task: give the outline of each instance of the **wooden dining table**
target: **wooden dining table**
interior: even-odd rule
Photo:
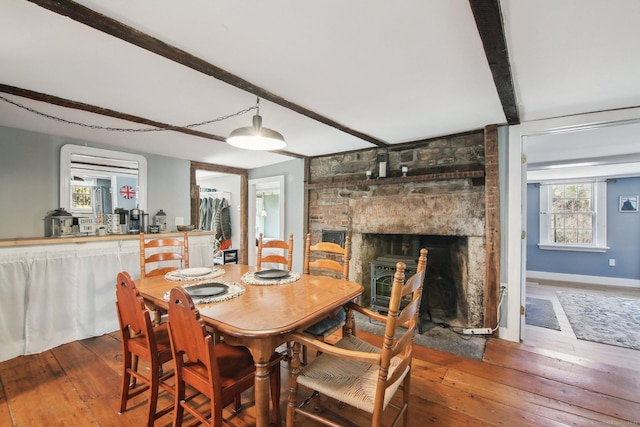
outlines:
[[[308,327],[335,311],[339,307],[363,293],[363,286],[357,283],[341,279],[305,274],[300,274],[300,279],[290,284],[253,285],[242,282],[241,277],[248,272],[255,272],[255,267],[236,264],[226,264],[214,267],[224,269],[224,274],[210,280],[243,285],[245,289],[244,293],[234,298],[219,302],[206,304],[198,304],[197,307],[204,322],[224,338],[225,342],[231,345],[244,346],[250,350],[256,367],[255,388],[256,426],[261,427],[269,425],[269,411],[270,375],[267,364],[276,348],[286,341],[289,333]],[[171,288],[196,283],[187,281],[181,282],[168,280],[163,275],[136,280],[136,285],[147,304],[165,311],[168,307],[165,295]]]

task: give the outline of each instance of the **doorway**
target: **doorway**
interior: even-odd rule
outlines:
[[[616,126],[626,123],[637,122],[640,116],[640,109],[632,109],[588,114],[526,123],[510,127],[508,149],[507,220],[507,235],[505,259],[508,285],[506,327],[500,328],[500,337],[513,341],[523,341],[525,337],[525,327],[524,308],[526,304],[526,276],[527,264],[526,260],[527,204],[526,198],[527,190],[527,152],[529,148],[528,142],[531,138],[556,134],[568,134]],[[556,146],[551,153],[557,158],[563,154],[563,147]],[[582,151],[584,157],[597,157],[597,154]],[[614,141],[610,141],[605,148],[610,150]]]
[[[249,265],[255,265],[255,261],[257,254],[257,240],[261,232],[266,239],[273,239],[284,240],[285,213],[285,201],[284,176],[278,176],[249,180],[248,185],[248,228],[249,232],[247,238],[248,255]]]
[[[231,202],[230,211],[237,221],[233,221],[232,235],[238,237],[232,237],[232,247],[239,250],[239,263],[247,264],[247,206],[248,170],[192,161],[190,173],[191,224],[200,224],[200,190],[197,175],[201,172],[208,172],[210,176],[218,175],[227,179],[235,179],[236,183],[231,192]]]

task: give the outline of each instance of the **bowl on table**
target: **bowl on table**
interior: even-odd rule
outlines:
[[[193,225],[178,225],[177,228],[177,230],[182,232],[185,231],[190,231],[194,230],[195,226]]]

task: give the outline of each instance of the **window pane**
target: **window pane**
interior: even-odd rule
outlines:
[[[556,243],[583,244],[589,244],[593,243],[593,218],[592,214],[593,204],[592,197],[593,191],[593,187],[592,183],[573,183],[571,184],[556,184],[551,186],[552,241]]]
[[[593,234],[591,230],[579,230],[578,233],[577,239],[577,243],[584,244],[588,244],[592,243],[593,239]]]
[[[565,218],[565,227],[568,229],[574,229],[578,228],[578,215],[566,215]]]
[[[86,186],[72,186],[72,198],[71,203],[72,209],[91,209],[92,205],[91,188]]]
[[[566,185],[565,188],[565,193],[564,197],[567,198],[575,198],[577,197],[577,193],[576,186],[574,185]]]

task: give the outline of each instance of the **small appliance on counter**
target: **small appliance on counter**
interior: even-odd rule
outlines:
[[[144,228],[143,220],[144,216],[144,212],[137,208],[129,210],[129,234],[139,234]]]
[[[73,225],[74,219],[72,215],[63,208],[59,208],[49,212],[48,213],[44,220],[45,222],[45,237],[68,237],[73,236]]]
[[[115,212],[119,217],[118,223],[119,227],[119,231],[112,234],[128,234],[129,230],[129,211],[123,208],[117,208],[116,207]]]

